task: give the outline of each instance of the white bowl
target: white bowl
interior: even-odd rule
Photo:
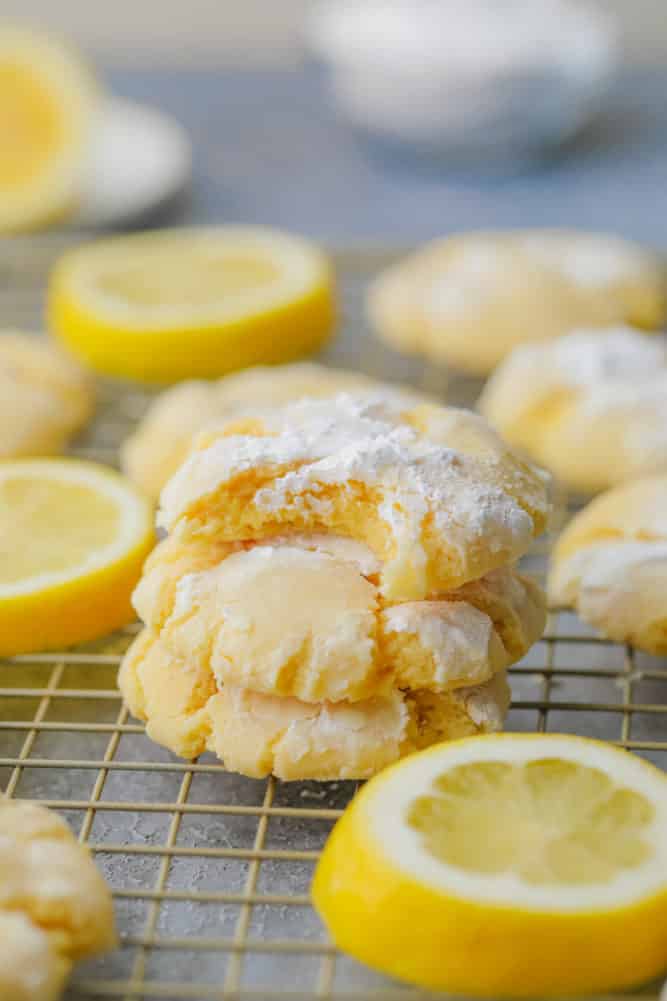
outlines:
[[[185,188],[190,178],[192,166],[192,153],[190,141],[184,129],[174,118],[155,108],[116,97],[109,97],[103,104],[91,145],[88,168],[80,203],[72,222],[72,226],[83,228],[121,226],[140,221],[169,201]]]
[[[333,95],[342,112],[358,129],[420,153],[506,157],[534,155],[567,139],[580,130],[602,106],[617,65],[617,46],[613,23],[596,10],[565,0],[467,0],[330,0],[317,5],[307,31],[311,47],[330,69]]]

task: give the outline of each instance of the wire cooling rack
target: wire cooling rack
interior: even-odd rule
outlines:
[[[186,763],[153,744],[123,707],[114,681],[120,658],[136,629],[131,627],[105,641],[69,652],[23,656],[0,662],[0,784],[10,796],[35,798],[60,812],[92,850],[114,892],[121,943],[117,952],[80,967],[69,997],[129,999],[329,999],[333,1001],[412,999],[426,996],[384,980],[334,950],[310,905],[308,891],[314,864],[332,826],[355,790],[355,783],[284,783],[252,780],[228,773],[211,755]],[[611,740],[667,769],[667,663],[599,639],[570,613],[553,615],[545,637],[511,673],[514,698],[507,729],[578,733]],[[420,386],[458,403],[471,403],[480,386],[472,381],[447,381],[443,372],[394,355],[370,338],[363,321],[362,294],[367,280],[397,252],[367,249],[336,254],[343,304],[343,333],[326,355],[328,361]],[[3,325],[35,330],[41,326],[44,284],[50,265],[63,246],[62,238],[0,242],[0,313]],[[118,444],[146,407],[150,396],[131,387],[102,383],[97,420],[72,452],[115,464]],[[549,540],[525,561],[536,574],[544,574]]]

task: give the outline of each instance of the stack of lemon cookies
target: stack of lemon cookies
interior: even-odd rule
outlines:
[[[126,655],[118,680],[131,712],[145,720],[149,736],[187,758],[210,748],[232,769],[257,778],[272,773],[284,779],[366,778],[406,753],[441,740],[501,728],[509,700],[506,671],[540,635],[544,625],[544,599],[538,586],[513,567],[545,525],[548,512],[547,483],[532,467],[524,463],[474,414],[414,401],[390,391],[305,400],[227,420],[200,433],[190,454],[162,491],[159,521],[168,534],[148,560],[134,603],[146,626]]]

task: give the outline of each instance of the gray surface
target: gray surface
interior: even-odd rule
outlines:
[[[333,114],[322,78],[312,68],[281,72],[120,70],[109,73],[109,83],[121,94],[155,103],[176,115],[190,132],[195,147],[195,173],[191,199],[161,219],[173,222],[241,221],[280,225],[347,245],[354,240],[385,242],[415,241],[458,229],[515,226],[574,226],[611,230],[667,248],[665,225],[667,209],[667,69],[627,70],[619,81],[608,115],[571,147],[554,158],[510,174],[496,176],[448,169],[447,164],[419,164],[393,158],[359,139]]]

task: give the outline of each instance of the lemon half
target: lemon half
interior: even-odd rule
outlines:
[[[0,23],[0,135],[2,143],[0,154],[0,232],[34,228],[59,218],[74,207],[87,164],[88,147],[96,100],[96,87],[91,74],[76,52],[58,40],[24,27]]]
[[[20,460],[0,464],[0,656],[58,648],[101,636],[135,619],[129,597],[140,575],[142,564],[154,541],[152,507],[120,474],[99,465],[71,460]]]
[[[365,785],[337,824],[318,865],[313,884],[314,903],[338,946],[377,970],[425,987],[474,996],[519,997],[599,992],[640,984],[667,968],[667,775],[638,757],[600,742],[567,736],[503,734],[441,744],[393,766]]]
[[[331,335],[334,317],[333,281],[328,259],[316,246],[303,239],[270,229],[233,226],[160,231],[113,238],[78,248],[62,256],[50,282],[49,313],[51,328],[70,350],[99,372],[151,382],[170,382],[190,377],[215,377],[253,364],[286,362],[316,349]]]

